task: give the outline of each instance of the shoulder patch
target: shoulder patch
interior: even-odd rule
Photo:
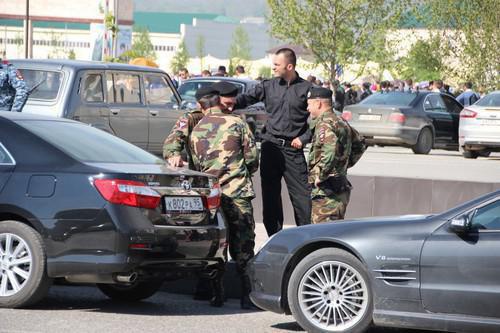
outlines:
[[[326,129],[324,125],[319,128],[319,141],[320,143],[324,143],[325,137],[325,135]]]
[[[187,121],[185,119],[181,119],[179,122],[179,129],[182,129],[186,127],[187,125]]]

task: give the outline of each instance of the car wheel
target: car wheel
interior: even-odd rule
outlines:
[[[133,283],[125,285],[117,284],[97,284],[97,286],[105,295],[114,300],[130,302],[131,301],[139,301],[150,297],[156,293],[159,290],[163,283],[163,280],[146,280],[140,281],[138,280]]]
[[[2,221],[0,224],[0,307],[11,308],[25,307],[34,304],[45,296],[51,284],[51,279],[48,278],[46,271],[46,254],[42,239],[39,233],[29,226],[20,222],[14,221]]]
[[[477,151],[465,150],[463,152],[463,157],[469,159],[476,159],[479,155],[479,153]]]
[[[331,248],[325,248],[313,252],[300,261],[292,273],[288,287],[288,300],[291,312],[301,327],[310,332],[363,332],[372,323],[373,303],[371,288],[366,270],[359,260],[352,255],[343,250]]]
[[[428,154],[432,148],[433,146],[433,135],[431,130],[427,127],[424,127],[420,132],[418,137],[417,142],[412,148],[412,151],[416,154]]]

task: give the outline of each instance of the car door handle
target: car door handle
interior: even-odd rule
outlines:
[[[159,111],[155,110],[150,110],[149,113],[153,116],[157,116],[159,113]]]
[[[114,115],[116,115],[120,113],[120,109],[112,108],[114,109],[110,109],[110,112]]]

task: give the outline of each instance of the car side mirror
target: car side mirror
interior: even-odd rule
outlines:
[[[465,233],[469,232],[472,228],[472,219],[470,215],[466,214],[467,215],[463,215],[453,218],[450,223],[450,228],[453,232],[458,233]]]

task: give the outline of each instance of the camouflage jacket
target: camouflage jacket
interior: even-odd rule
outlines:
[[[182,151],[186,149],[187,156],[190,170],[193,169],[192,158],[190,148],[188,143],[191,132],[196,125],[203,117],[203,113],[199,110],[194,110],[187,112],[179,118],[166,139],[163,146],[163,156],[165,160],[172,157],[181,155]]]
[[[325,182],[328,178],[338,176],[347,176],[347,169],[358,161],[365,149],[365,146],[362,137],[349,124],[339,117],[332,111],[326,111],[318,117],[313,128],[313,136],[308,160],[309,174],[309,181],[313,186],[312,197],[325,195],[324,191],[320,188],[314,186],[316,178],[321,182]]]
[[[24,80],[20,72],[11,64],[7,65],[0,64],[0,110],[6,111],[21,112],[22,109],[28,97],[28,89]]]
[[[218,177],[223,194],[233,198],[255,198],[251,176],[258,168],[258,152],[254,138],[246,122],[236,115],[223,113],[219,108],[211,108],[202,120],[196,125],[191,134],[190,143],[194,165],[196,170],[208,173]]]

